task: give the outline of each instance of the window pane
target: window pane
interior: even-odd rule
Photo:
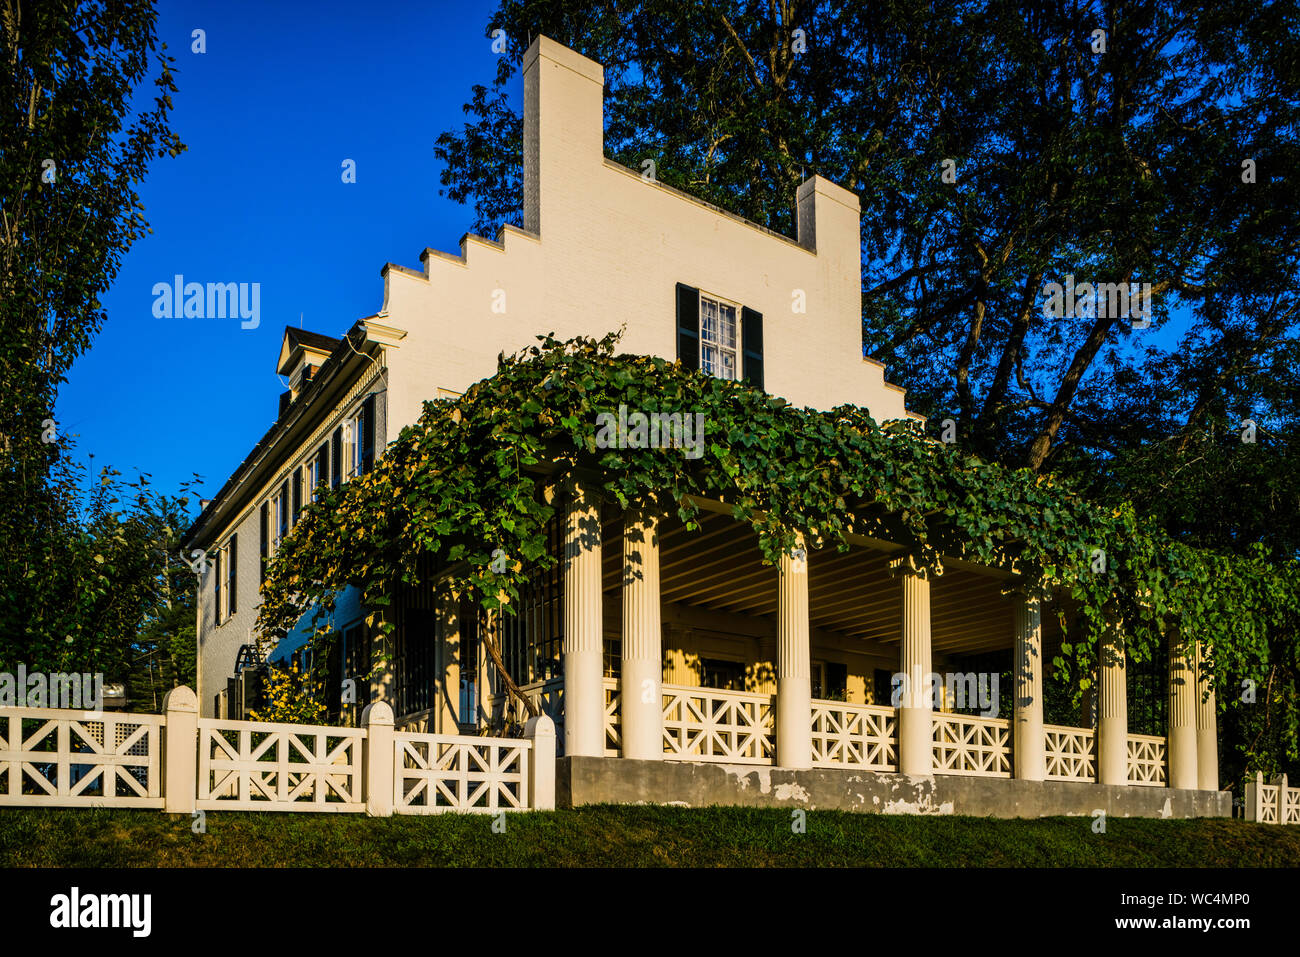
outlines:
[[[721,360],[721,368],[719,373],[719,377],[724,379],[733,380],[736,378],[736,367],[735,352],[720,352]]]
[[[719,342],[725,348],[734,349],[736,345],[736,332],[735,311],[734,307],[723,305],[721,309],[719,327]]]

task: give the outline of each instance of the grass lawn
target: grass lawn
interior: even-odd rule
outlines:
[[[695,809],[660,806],[590,806],[577,809],[507,815],[505,833],[495,833],[488,815],[397,816],[381,820],[360,815],[208,812],[205,834],[191,833],[192,818],[152,811],[41,808],[0,808],[0,865],[10,867],[190,867],[457,866],[659,867],[792,866],[831,867],[865,866],[1258,867],[1300,866],[1300,829],[1224,819],[1175,820],[1109,819],[1106,834],[1092,833],[1092,818],[1064,817],[1030,820],[867,815],[830,811],[809,812],[804,834],[792,833],[790,811],[723,807]]]

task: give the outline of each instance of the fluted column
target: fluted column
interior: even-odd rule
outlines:
[[[661,760],[663,755],[662,644],[660,572],[657,516],[647,510],[628,511],[624,521],[622,585],[621,704],[622,757]]]
[[[1196,709],[1197,687],[1193,649],[1177,628],[1170,628],[1168,636],[1169,678],[1168,724],[1166,749],[1168,770],[1167,785],[1172,788],[1193,789],[1197,787],[1197,722]]]
[[[932,776],[933,737],[932,716],[933,705],[929,677],[931,670],[931,634],[930,583],[926,572],[917,570],[906,562],[896,565],[902,580],[902,631],[900,647],[900,671],[904,678],[904,695],[897,713],[898,743],[898,769],[902,774]]]
[[[800,541],[793,554],[782,554],[778,569],[778,626],[776,711],[775,722],[777,767],[801,769],[810,768],[812,759],[811,728],[810,635],[807,558],[805,545]]]
[[[1212,649],[1205,640],[1197,642],[1196,657],[1197,686],[1196,701],[1197,784],[1199,789],[1217,791],[1219,787],[1217,737],[1217,711],[1213,677],[1209,668]]]
[[[564,754],[571,756],[601,756],[604,750],[603,714],[604,710],[602,637],[601,536],[599,508],[579,485],[572,488],[566,515],[565,533],[563,666],[564,676]]]
[[[1041,612],[1039,599],[1017,595],[1014,614],[1015,636],[1015,667],[1013,751],[1015,777],[1027,780],[1042,781],[1046,775],[1044,726],[1043,715],[1043,688]]]
[[[1126,682],[1126,656],[1121,622],[1115,618],[1108,625],[1099,642],[1098,671],[1099,695],[1098,707],[1097,752],[1098,784],[1128,785],[1128,746]]]

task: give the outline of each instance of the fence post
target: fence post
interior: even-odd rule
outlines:
[[[168,813],[192,814],[195,809],[197,783],[198,721],[198,704],[194,691],[187,686],[178,686],[168,691],[163,698],[163,710],[165,717],[162,754],[164,811]]]
[[[394,780],[394,716],[390,705],[384,699],[368,704],[361,717],[361,724],[366,733],[363,739],[363,772],[367,814],[371,816],[391,816],[393,812]]]
[[[1288,776],[1284,773],[1274,779],[1278,787],[1276,799],[1277,811],[1277,823],[1284,826],[1287,823],[1286,818],[1286,803],[1288,787]]]
[[[1243,815],[1246,820],[1256,822],[1261,820],[1262,781],[1262,772],[1257,771],[1252,779],[1248,779],[1245,785],[1243,803]]]
[[[528,805],[531,810],[555,810],[555,764],[556,742],[554,723],[550,717],[542,714],[530,718],[525,725],[524,735],[532,744],[529,764]]]

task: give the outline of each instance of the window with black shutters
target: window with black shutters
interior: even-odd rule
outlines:
[[[344,430],[340,425],[335,431],[330,445],[331,449],[331,456],[330,477],[331,487],[336,488],[341,484],[343,464],[343,452]]]
[[[743,379],[759,389],[764,389],[763,318],[760,312],[679,282],[676,287],[676,330],[678,359],[687,368],[701,370],[715,377],[732,381]]]

